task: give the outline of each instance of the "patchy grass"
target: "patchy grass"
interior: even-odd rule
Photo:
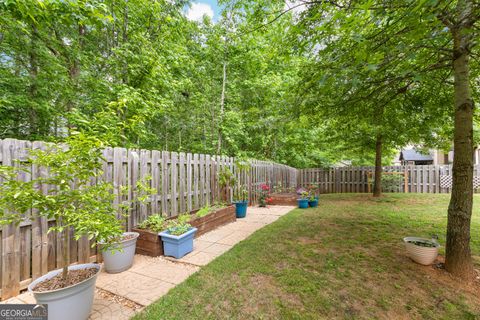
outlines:
[[[138,319],[276,319],[280,318],[305,319],[480,319],[480,290],[477,284],[467,286],[460,284],[443,270],[418,265],[409,260],[405,255],[402,238],[409,235],[422,236],[438,235],[441,243],[445,244],[446,211],[449,199],[448,195],[415,194],[392,194],[375,200],[368,195],[352,194],[322,195],[319,208],[293,211],[272,224],[260,230],[199,271],[136,317]],[[472,227],[472,249],[476,266],[480,268],[480,220],[479,207],[475,206]]]

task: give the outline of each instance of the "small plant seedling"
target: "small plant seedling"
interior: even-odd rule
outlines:
[[[168,222],[167,229],[170,233],[170,234],[178,236],[183,234],[187,232],[191,227],[190,223],[189,222],[191,218],[189,214],[187,213],[183,213],[176,219],[172,220]]]
[[[166,229],[166,221],[165,217],[161,214],[156,214],[148,217],[148,218],[138,225],[138,228],[148,230],[155,232],[160,232]]]

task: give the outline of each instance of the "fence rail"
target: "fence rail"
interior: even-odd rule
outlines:
[[[370,192],[374,174],[374,167],[366,167],[344,167],[323,169],[319,168],[302,169],[298,170],[298,185],[304,187],[316,183],[322,193],[345,193],[356,192],[361,193]],[[410,166],[389,166],[383,167],[383,173],[396,173],[402,178],[398,180],[393,192],[422,193],[450,193],[451,187],[452,165],[412,165]],[[480,184],[480,165],[474,166],[474,185],[476,193],[480,192],[478,188]]]
[[[241,172],[236,166],[234,158],[221,156],[137,149],[108,148],[103,151],[104,159],[102,180],[113,183],[115,196],[114,204],[118,204],[125,200],[133,200],[128,217],[123,221],[127,230],[139,223],[151,214],[162,213],[171,216],[196,209],[220,199],[221,192],[218,180],[218,174],[221,167],[228,167],[235,175],[239,184],[246,186],[249,192],[249,199],[254,204],[257,200],[257,190],[261,184],[282,185],[288,187],[295,187],[297,183],[297,169],[284,165],[263,161],[252,160],[248,169]],[[53,233],[47,233],[48,228],[56,223],[52,220],[48,221],[44,218],[39,218],[33,221],[26,221],[18,226],[12,225],[3,226],[1,230],[0,262],[1,266],[0,279],[2,300],[16,295],[33,280],[51,270],[63,267],[62,254],[64,249],[62,240]],[[22,174],[17,178],[25,181],[48,174],[48,168],[33,167],[26,162],[30,149],[44,149],[47,145],[42,142],[34,142],[11,139],[0,140],[0,164],[10,166],[24,166],[31,170],[31,174]],[[81,263],[101,260],[96,248],[91,246],[89,240],[85,238],[77,241],[70,235],[69,245],[70,251],[70,263]],[[135,188],[136,182],[147,176],[151,176],[150,186],[158,190],[145,205],[136,202],[137,197]],[[126,186],[130,187],[127,194],[122,194],[121,189]],[[39,186],[45,193],[49,186]],[[238,191],[233,189],[229,196]]]

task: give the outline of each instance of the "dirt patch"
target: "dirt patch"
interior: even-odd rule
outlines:
[[[69,270],[66,279],[63,280],[62,273],[59,274],[50,279],[41,282],[35,286],[34,290],[37,292],[42,292],[60,289],[68,287],[74,285],[90,278],[95,275],[99,270],[95,268],[86,268],[88,269],[73,270]]]

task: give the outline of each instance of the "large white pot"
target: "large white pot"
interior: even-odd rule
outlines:
[[[81,264],[68,267],[69,270],[75,270],[91,268],[97,268],[97,273],[90,278],[69,287],[50,291],[38,292],[35,291],[35,286],[43,281],[54,277],[62,272],[62,269],[52,271],[34,281],[28,286],[28,290],[33,293],[35,299],[38,304],[48,304],[48,320],[85,320],[89,317],[93,303],[97,276],[100,270],[100,265],[96,264]]]
[[[139,233],[135,232],[126,232],[122,235],[133,235],[133,238],[128,239],[114,244],[108,248],[102,249],[102,253],[104,261],[104,267],[107,273],[117,273],[122,272],[129,269],[133,264],[134,255],[135,253],[136,243]]]
[[[440,246],[439,244],[434,242],[430,239],[415,237],[406,237],[402,240],[404,240],[408,256],[414,261],[420,264],[425,265],[430,265],[434,262],[438,255],[438,251]],[[435,247],[425,247],[416,245],[410,241],[422,242],[426,242],[431,243],[435,245]]]

